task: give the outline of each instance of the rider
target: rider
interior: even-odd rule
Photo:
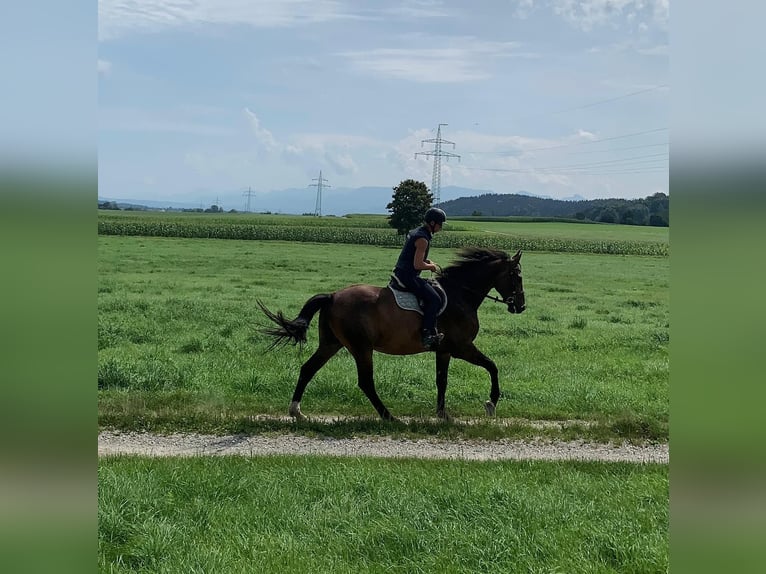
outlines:
[[[424,313],[422,333],[422,343],[426,350],[435,350],[445,335],[436,331],[436,315],[441,301],[439,296],[432,286],[420,276],[421,271],[426,270],[438,272],[439,268],[436,264],[427,258],[431,239],[434,234],[441,230],[446,220],[446,213],[441,209],[432,207],[424,214],[424,224],[408,233],[406,240],[394,269],[394,273],[399,280],[420,299],[424,302]]]

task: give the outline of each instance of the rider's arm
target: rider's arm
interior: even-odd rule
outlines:
[[[433,272],[437,272],[437,266],[432,262],[425,260],[425,255],[428,244],[427,240],[421,237],[415,241],[416,250],[415,252],[413,264],[416,270],[428,270]]]

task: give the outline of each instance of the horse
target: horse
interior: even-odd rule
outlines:
[[[289,415],[298,420],[305,420],[300,405],[305,389],[315,374],[344,346],[355,360],[359,386],[383,420],[395,420],[376,392],[373,377],[373,351],[393,355],[409,355],[427,352],[421,341],[422,314],[414,310],[405,310],[399,307],[390,288],[363,284],[354,284],[330,293],[317,294],[307,300],[295,319],[289,321],[281,311],[273,314],[260,300],[256,300],[262,312],[278,326],[261,330],[274,339],[268,350],[290,343],[303,346],[311,319],[319,312],[319,347],[302,366],[289,408]],[[450,420],[445,408],[445,398],[450,360],[454,357],[484,368],[489,373],[491,384],[489,400],[484,405],[487,416],[494,416],[500,395],[497,365],[473,344],[479,330],[478,308],[486,298],[506,304],[508,313],[521,313],[526,309],[520,262],[521,249],[512,257],[502,250],[468,247],[457,251],[457,260],[437,274],[436,282],[446,294],[447,304],[437,319],[438,330],[445,335],[435,351],[437,396],[436,409],[438,418]],[[502,300],[489,294],[492,289],[497,290]]]

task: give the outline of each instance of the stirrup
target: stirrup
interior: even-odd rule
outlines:
[[[428,333],[422,335],[422,343],[425,349],[431,351],[437,349],[444,337],[444,333]]]

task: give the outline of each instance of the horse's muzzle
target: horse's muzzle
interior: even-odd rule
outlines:
[[[507,309],[509,313],[515,314],[519,314],[523,312],[526,308],[525,301],[523,293],[508,298],[505,302],[507,305]]]

